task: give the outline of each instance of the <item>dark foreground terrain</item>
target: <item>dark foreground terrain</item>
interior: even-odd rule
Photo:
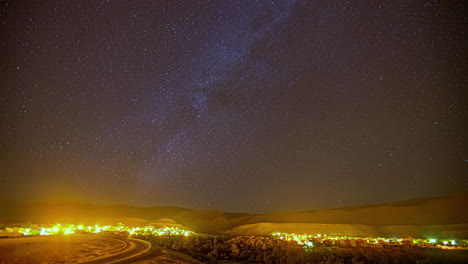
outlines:
[[[341,263],[345,264],[370,263],[392,263],[396,264],[403,263],[468,263],[468,250],[445,250],[433,248],[403,247],[366,248],[352,247],[336,247],[319,244],[307,249],[293,241],[285,241],[273,239],[266,237],[242,236],[237,237],[204,235],[195,237],[157,237],[149,236],[145,238],[158,248],[165,252],[168,250],[178,252],[204,263],[272,263],[276,264],[305,263]]]

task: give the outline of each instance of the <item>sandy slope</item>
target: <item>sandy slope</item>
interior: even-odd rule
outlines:
[[[368,225],[335,224],[304,223],[258,223],[256,224],[249,224],[236,227],[229,231],[233,234],[238,234],[247,235],[251,234],[260,235],[267,235],[276,232],[298,233],[319,234],[339,235],[356,236],[376,236],[379,232],[376,228]]]
[[[468,223],[468,193],[460,195],[438,198],[419,199],[393,203],[354,207],[315,211],[309,211],[290,213],[284,213],[256,215],[246,220],[241,224],[248,224],[265,222],[288,223],[317,223],[340,224],[358,224],[378,226],[391,225],[436,225],[459,224]]]
[[[225,213],[218,211],[197,210],[175,207],[152,207],[142,208],[127,206],[111,206],[80,204],[38,204],[7,202],[0,202],[0,223],[22,223],[26,222],[41,223],[49,223],[62,222],[79,223],[84,222],[106,224],[121,222],[131,225],[143,225],[160,221],[170,224],[181,224],[197,232],[218,232],[230,230],[237,232],[244,230],[270,230],[273,226],[277,228],[307,230],[316,230],[319,224],[326,224],[320,227],[336,233],[350,232],[350,234],[365,233],[372,233],[377,235],[418,236],[440,235],[449,237],[468,238],[468,193],[445,197],[416,199],[392,203],[350,207],[325,210],[282,213],[260,214]],[[248,226],[261,223],[274,223],[278,225],[270,225]],[[296,223],[296,225],[280,225],[281,224]]]
[[[309,223],[258,223],[252,224],[242,225],[229,230],[229,233],[243,235],[266,235],[275,232],[318,234],[323,234],[343,236],[386,237],[402,237],[425,238],[458,239],[466,239],[468,236],[468,225],[403,225],[385,226],[377,227],[369,225],[347,224],[331,224]]]
[[[246,234],[250,233],[257,234],[276,232],[315,233],[321,233],[341,235],[372,236],[417,237],[425,238],[429,237],[450,238],[468,238],[468,194],[462,194],[453,196],[438,198],[418,199],[394,203],[344,208],[316,211],[255,215],[236,220],[238,224],[230,232]]]
[[[0,263],[77,263],[87,261],[117,253],[127,249],[127,244],[123,243],[122,241],[107,237],[86,235],[76,235],[72,236],[41,236],[7,239],[0,239]]]
[[[156,252],[142,259],[141,259],[131,263],[136,264],[201,264],[203,263],[190,257],[190,256],[177,252],[170,250],[157,247]]]

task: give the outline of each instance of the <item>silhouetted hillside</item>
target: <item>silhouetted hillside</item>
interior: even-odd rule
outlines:
[[[64,204],[31,203],[0,201],[0,223],[51,223],[60,222],[100,224],[121,222],[137,225],[158,222],[163,222],[169,224],[180,224],[199,232],[215,232],[228,231],[238,233],[265,233],[278,231],[293,232],[315,232],[343,234],[368,235],[420,236],[433,235],[440,235],[454,237],[468,237],[468,193],[445,197],[416,199],[391,203],[331,209],[327,210],[264,214],[224,213],[219,211],[193,210],[185,208],[165,206],[157,207],[138,207],[118,205],[114,206],[71,203]]]
[[[284,223],[316,223],[339,224],[360,224],[377,226],[390,225],[435,225],[460,224],[468,222],[468,194],[461,194],[452,196],[436,198],[428,198],[416,199],[391,203],[354,207],[331,209],[327,210],[284,213],[257,215],[245,221],[243,224],[250,224],[263,222]]]

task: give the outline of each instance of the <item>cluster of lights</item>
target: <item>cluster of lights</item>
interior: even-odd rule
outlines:
[[[371,244],[390,243],[403,244],[404,239],[400,238],[384,238],[380,237],[374,238],[350,237],[346,236],[329,236],[321,234],[317,234],[313,235],[309,234],[305,234],[285,233],[278,232],[270,234],[275,238],[282,240],[289,241],[294,241],[301,245],[305,248],[309,248],[313,247],[313,241],[317,241],[320,242],[326,240],[344,240],[351,239],[349,240],[363,239],[367,240],[367,243]],[[457,240],[445,240],[443,241],[435,239],[413,239],[411,244],[422,246],[429,246],[444,249],[464,249],[464,247],[457,244]]]
[[[191,231],[176,226],[157,228],[153,226],[135,227],[129,227],[123,224],[113,225],[97,225],[91,226],[68,224],[58,224],[40,227],[20,228],[14,228],[8,227],[5,229],[6,233],[12,233],[21,234],[25,236],[40,235],[69,235],[79,233],[123,232],[127,232],[131,235],[143,235],[166,236],[189,236],[195,234]],[[313,248],[314,241],[321,242],[327,240],[366,239],[368,244],[392,243],[403,244],[403,238],[384,238],[380,237],[376,238],[346,237],[330,236],[319,234],[312,235],[308,234],[282,233],[278,232],[271,234],[274,238],[286,241],[293,241],[307,249]],[[439,240],[431,238],[432,239],[412,239],[412,244],[420,246],[427,246],[445,249],[464,249],[468,243],[465,239],[459,245],[456,240]]]
[[[139,227],[131,228],[127,230],[130,234],[131,235],[148,235],[163,236],[167,235],[172,236],[189,236],[193,234],[193,232],[189,230],[187,230],[177,227],[172,227],[156,228],[152,226],[147,226],[145,227]]]
[[[282,233],[276,232],[278,233],[272,233],[271,235],[281,240],[290,241],[294,241],[298,243],[299,245],[303,245],[305,247],[313,247],[313,242],[311,241],[322,236],[320,235],[322,234],[312,235],[304,234],[286,233]]]
[[[127,232],[131,235],[150,235],[161,236],[165,235],[176,236],[189,236],[193,234],[192,231],[177,227],[169,227],[157,228],[153,226],[137,227],[129,227],[122,224],[115,225],[103,225],[105,226],[97,225],[91,226],[68,224],[56,224],[51,226],[34,228],[6,228],[6,233],[19,233],[26,236],[37,235],[69,235],[77,233],[100,233],[105,231],[112,232]]]
[[[456,240],[446,240],[440,241],[436,239],[428,239],[422,242],[433,245],[438,248],[445,249],[449,249],[447,250],[454,249],[463,249],[465,248],[461,247],[458,245]],[[466,245],[466,240],[462,243]],[[420,243],[419,240],[418,242]]]

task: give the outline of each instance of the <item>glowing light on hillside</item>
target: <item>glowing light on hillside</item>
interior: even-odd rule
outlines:
[[[302,245],[305,247],[313,247],[313,244],[311,240],[312,240],[314,236],[312,235],[303,234],[287,233],[281,233],[277,232],[272,234],[271,235],[280,239],[280,240],[293,241],[297,242],[297,244]]]
[[[25,236],[38,235],[70,235],[78,233],[91,233],[114,232],[128,232],[129,235],[145,235],[166,236],[164,235],[173,236],[189,236],[195,233],[191,231],[178,227],[169,227],[157,228],[153,226],[137,227],[129,227],[122,224],[115,225],[105,225],[103,226],[99,225],[89,226],[59,223],[51,226],[45,226],[34,228],[19,228],[16,232],[11,228],[5,229],[9,233],[19,233]]]
[[[315,241],[320,243],[324,243],[324,241],[328,241],[333,245],[348,247],[357,247],[359,242],[360,245],[364,244],[377,247],[390,246],[394,246],[398,245],[402,246],[407,245],[436,248],[447,250],[456,250],[463,249],[466,247],[457,246],[455,240],[440,241],[433,238],[429,239],[397,238],[389,238],[377,237],[378,238],[369,237],[336,236],[332,236],[319,234],[314,235],[310,234],[305,234],[285,233],[277,232],[271,234],[271,236],[280,240],[290,241],[294,241],[298,244],[303,246],[306,251],[314,246],[313,242]],[[468,241],[464,241],[462,244],[468,243]]]
[[[297,245],[301,245],[306,251],[312,250],[315,245],[327,244],[342,247],[353,247],[365,245],[372,247],[397,246],[412,246],[436,248],[447,250],[465,249],[468,244],[468,240],[460,240],[458,246],[456,240],[439,240],[434,238],[426,239],[403,238],[363,237],[341,236],[332,236],[324,234],[301,234],[276,232],[271,234],[270,238],[297,243]],[[8,233],[16,234],[25,236],[44,235],[61,235],[109,233],[116,234],[121,233],[125,233],[131,236],[186,236],[197,235],[194,232],[177,226],[165,227],[158,228],[153,226],[148,226],[130,227],[120,223],[116,225],[99,225],[89,226],[60,223],[53,225],[43,225],[45,226],[32,225],[28,227],[6,227],[4,231]],[[4,233],[1,229],[0,233]]]

